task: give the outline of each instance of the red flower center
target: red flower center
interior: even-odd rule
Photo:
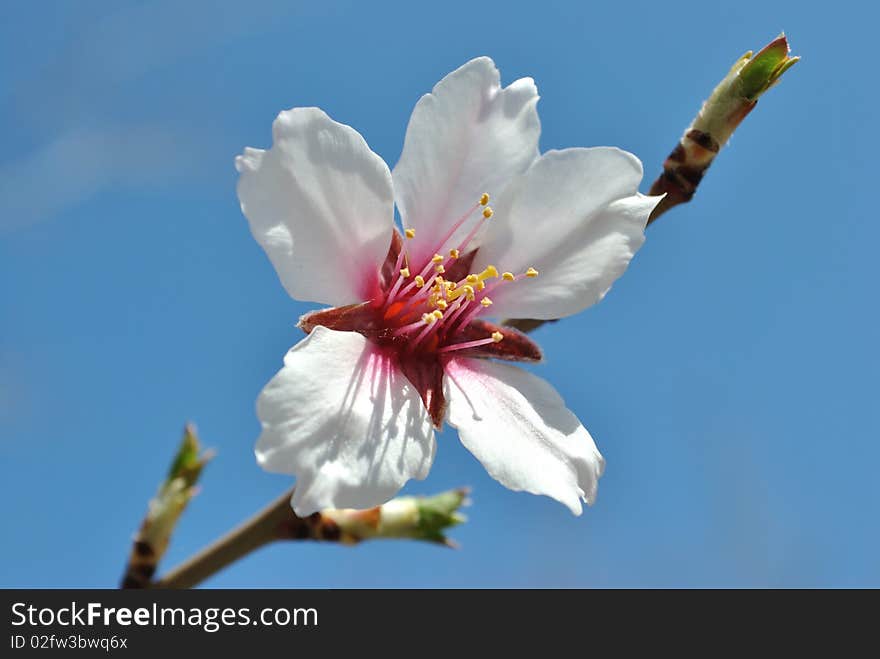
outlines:
[[[484,207],[478,224],[459,245],[444,254],[438,252],[424,263],[410,263],[405,246],[405,239],[395,229],[387,256],[376,277],[374,298],[364,303],[315,311],[304,316],[298,325],[308,333],[318,325],[341,331],[354,331],[362,334],[389,356],[418,391],[437,428],[441,427],[446,408],[442,379],[445,366],[452,357],[493,358],[514,361],[538,361],[543,357],[537,345],[517,330],[488,322],[480,318],[493,304],[490,295],[498,286],[509,285],[519,279],[535,277],[539,273],[531,268],[518,276],[508,272],[501,273],[491,264],[478,274],[469,272],[477,250],[466,251],[481,223],[493,214],[487,206],[488,194],[456,223],[441,242],[441,247],[474,211]],[[414,230],[406,230],[407,239],[414,236]]]

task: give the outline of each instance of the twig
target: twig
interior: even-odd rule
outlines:
[[[457,510],[466,503],[467,489],[452,490],[432,497],[402,497],[394,499],[381,506],[365,510],[341,509],[324,510],[303,519],[295,515],[290,503],[293,492],[292,488],[258,513],[148,586],[154,588],[182,589],[195,586],[237,560],[266,545],[279,540],[316,540],[352,545],[372,538],[407,538],[454,546],[442,531],[466,520]]]
[[[196,484],[203,468],[214,454],[210,451],[202,453],[195,427],[188,424],[184,430],[183,438],[165,480],[160,486],[156,495],[149,503],[147,512],[135,537],[121,583],[121,588],[143,588],[148,586],[159,562],[167,549],[171,535],[181,514],[197,491]]]
[[[293,515],[290,503],[292,491],[284,494],[256,515],[170,571],[165,576],[154,583],[151,587],[175,589],[189,588],[196,585],[238,559],[273,541],[285,538],[308,537],[312,532],[308,522]],[[327,530],[332,538],[333,529]]]
[[[750,50],[737,60],[727,75],[716,87],[665,162],[663,171],[651,187],[649,195],[666,195],[654,210],[649,220],[649,224],[676,205],[690,201],[704,175],[716,156],[742,121],[754,108],[760,96],[779,81],[781,75],[800,59],[789,57],[790,50],[785,36],[781,35],[755,55]]]

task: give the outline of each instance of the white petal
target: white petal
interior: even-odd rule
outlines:
[[[538,155],[540,127],[536,106],[539,97],[532,78],[521,78],[502,90],[500,83],[500,75],[491,59],[480,57],[467,63],[441,80],[430,93],[422,97],[415,107],[408,126],[402,155],[393,172],[395,195],[404,227],[417,229],[409,252],[417,262],[442,247],[438,244],[456,220],[477,202],[483,193],[498,195],[512,177],[526,170]],[[468,232],[466,228],[459,231],[451,241],[455,244]]]
[[[433,461],[435,445],[431,422],[417,392],[391,362],[360,334],[317,327],[309,336],[290,350],[285,357],[284,366],[268,384],[257,399],[257,412],[264,428],[255,450],[259,464],[268,471],[297,476],[292,507],[301,517],[325,508],[367,508],[387,502],[410,478],[425,479]]]
[[[374,294],[378,269],[388,250],[393,229],[393,197],[390,173],[384,161],[371,151],[359,133],[352,128],[334,121],[318,108],[296,108],[279,114],[273,125],[273,147],[267,151],[249,148],[235,160],[240,176],[238,192],[242,210],[248,219],[253,235],[269,256],[286,290],[293,298],[337,306],[367,300]]]
[[[591,505],[595,499],[598,480],[604,468],[604,461],[589,434],[553,388],[545,381],[515,366],[486,360],[456,359],[447,365],[446,386],[449,423],[458,429],[462,443],[484,465],[491,476],[510,489],[549,496],[566,505],[578,516],[582,510],[581,499]]]
[[[547,152],[517,181],[497,204],[474,264],[475,272],[491,262],[502,270],[520,273],[532,266],[540,272],[539,277],[499,286],[492,295],[494,315],[544,319],[559,318],[576,313],[600,300],[625,269],[644,240],[644,230],[650,213],[662,197],[646,197],[636,192],[642,177],[642,163],[633,155],[615,148],[589,148]]]

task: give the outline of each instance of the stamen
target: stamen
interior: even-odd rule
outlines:
[[[436,310],[430,314],[425,314],[426,317],[430,317],[430,321],[426,320],[426,326],[421,331],[409,344],[408,351],[413,351],[421,341],[425,339],[432,332],[440,327],[442,323],[436,322],[443,318],[443,312],[439,310]]]
[[[524,277],[531,278],[537,277],[539,273],[535,268],[529,267],[525,273],[518,275],[514,275],[510,272],[505,272],[501,275],[501,279],[486,287],[483,281],[478,283],[476,287],[478,291],[487,290],[483,294],[480,303],[485,308],[492,304],[491,299],[488,305],[483,303],[488,299],[488,294],[493,292],[498,287],[506,282],[510,282],[518,280]],[[453,328],[450,322],[448,332],[453,332],[465,326],[478,314],[480,310],[475,308],[468,311],[460,320],[457,327]]]
[[[414,228],[407,228],[404,233],[407,239],[412,239],[414,238],[416,233]]]
[[[438,243],[438,249],[442,249],[445,244],[455,233],[470,216],[475,211],[482,205],[484,206],[488,203],[489,195],[485,192],[480,198],[479,202],[470,208],[457,220]],[[485,198],[485,204],[483,202]]]
[[[424,286],[425,282],[424,278],[420,275],[417,275],[414,280],[415,286],[417,288],[421,288]]]
[[[441,274],[445,273],[445,269],[444,265],[440,264],[439,264],[435,266],[435,271],[437,274]]]
[[[470,285],[465,285],[465,286],[451,290],[448,292],[447,296],[449,300],[454,300],[464,295],[469,301],[474,299],[475,292],[474,288]]]
[[[494,213],[494,212],[492,208],[487,206],[483,211],[483,217],[487,219],[491,218]]]
[[[439,352],[448,352],[481,346],[500,342],[504,338],[501,332],[496,331],[488,338],[475,340],[447,346],[440,348]]]
[[[460,253],[458,249],[450,249],[449,254],[450,258],[455,259],[459,258]]]
[[[431,259],[434,264],[441,264],[444,260],[443,256],[439,254],[435,254]]]
[[[413,330],[423,327],[427,324],[432,324],[436,320],[432,314],[424,313],[420,320],[407,324],[396,329],[391,333],[395,336],[399,336],[404,335]]]
[[[460,297],[454,301],[452,306],[445,316],[444,321],[444,333],[448,334],[451,330],[458,319],[470,304],[470,300],[466,298]]]
[[[498,277],[498,269],[493,265],[489,265],[480,273],[476,274],[472,273],[467,275],[460,283],[467,283],[473,286],[478,290],[485,288],[484,280]]]
[[[480,302],[481,306],[485,308],[487,308],[493,304],[492,300],[488,297],[484,297]]]
[[[401,277],[396,280],[391,290],[387,296],[382,310],[388,311],[387,310],[395,300],[398,292],[399,291],[404,279],[409,276],[409,267],[401,268],[404,262],[404,258],[408,258],[406,250],[402,248],[398,255],[396,262],[395,269],[400,272]]]

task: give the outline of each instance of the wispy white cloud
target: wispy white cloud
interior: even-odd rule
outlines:
[[[133,186],[154,186],[166,184],[199,170],[195,166],[204,147],[195,140],[165,126],[141,126],[70,132],[23,158],[0,166],[0,230],[6,231],[27,226],[46,219],[75,204],[82,202],[106,186],[117,184]]]
[[[264,0],[224,3],[202,0],[185,2],[165,1],[136,4],[96,19],[75,31],[49,67],[30,77],[10,93],[13,125],[4,130],[18,130],[40,146],[0,163],[0,232],[25,227],[49,218],[112,185],[153,186],[190,178],[204,168],[195,167],[209,147],[211,127],[203,125],[195,136],[192,130],[155,122],[132,124],[127,116],[117,108],[120,85],[155,72],[161,76],[163,68],[192,55],[208,52],[244,35],[274,29],[279,19],[290,14],[302,4],[291,0]]]
[[[50,65],[21,84],[11,95],[21,120],[36,119],[48,114],[57,121],[59,107],[64,108],[64,115],[78,117],[83,106],[98,104],[115,90],[118,85],[195,55],[209,51],[237,38],[274,29],[304,3],[293,0],[252,0],[248,2],[217,2],[213,0],[190,0],[186,2],[164,0],[129,6],[74,27],[67,44],[62,46]]]

